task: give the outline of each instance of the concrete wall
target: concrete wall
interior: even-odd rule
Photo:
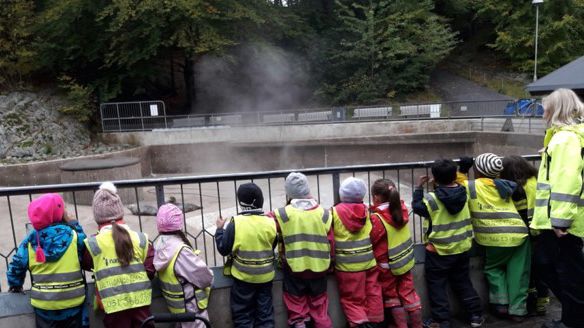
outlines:
[[[103,139],[110,142],[136,143],[143,146],[135,149],[100,155],[90,156],[83,158],[137,157],[141,159],[141,175],[146,178],[152,174],[205,174],[242,172],[365,164],[391,163],[427,160],[443,157],[451,158],[463,155],[475,155],[488,151],[503,155],[516,154],[534,154],[542,146],[543,134],[533,134],[500,132],[506,119],[465,119],[453,120],[394,121],[255,127],[226,127],[159,130],[147,132],[113,133],[103,135]],[[0,186],[10,186],[50,184],[61,183],[59,166],[76,159],[66,159],[18,165],[0,166]],[[521,120],[512,124],[518,127],[525,126],[527,121]]]
[[[0,293],[0,327],[34,327],[33,310],[29,303],[29,295]],[[215,277],[214,288],[211,294],[209,306],[209,316],[214,327],[229,328],[233,327],[229,308],[230,290],[231,280],[221,275],[221,268],[214,268]],[[424,316],[428,317],[430,312],[423,270],[424,253],[423,246],[418,245],[415,250],[417,263],[413,270],[416,289],[422,300]],[[328,278],[329,312],[336,328],[345,327],[346,322],[339,302],[337,286],[333,274]],[[482,299],[484,306],[488,301],[487,286],[482,272],[483,262],[481,256],[471,257],[471,279],[474,285]],[[286,327],[287,314],[282,299],[282,288],[281,275],[278,274],[273,286],[273,300],[276,323],[276,327]],[[161,296],[155,280],[153,302],[151,308],[153,313],[167,312],[164,300]],[[91,327],[102,327],[102,315],[95,315],[91,310]],[[454,314],[462,314],[457,300],[452,297],[451,292],[451,307]],[[93,291],[93,283],[88,289]]]
[[[138,147],[132,149],[97,155],[87,156],[80,157],[23,164],[5,165],[0,165],[0,186],[23,186],[32,185],[55,184],[61,183],[61,173],[60,166],[66,163],[80,159],[96,159],[126,157],[136,157],[141,159],[141,176],[149,176],[151,172],[148,147]]]

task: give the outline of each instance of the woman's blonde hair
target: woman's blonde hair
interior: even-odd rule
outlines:
[[[573,91],[569,89],[561,88],[556,90],[544,98],[542,102],[545,110],[544,117],[549,126],[554,126],[558,127],[578,124],[584,122],[584,105]]]

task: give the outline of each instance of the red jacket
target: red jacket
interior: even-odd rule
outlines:
[[[374,255],[378,263],[388,263],[388,243],[387,234],[384,226],[377,215],[373,215],[373,213],[377,213],[381,215],[385,222],[391,225],[397,229],[399,229],[406,226],[409,221],[408,209],[402,199],[401,201],[403,223],[400,225],[394,222],[389,211],[388,203],[379,204],[371,207],[372,216],[371,214],[372,229],[370,236],[373,247]]]

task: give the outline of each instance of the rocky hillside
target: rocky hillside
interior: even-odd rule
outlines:
[[[128,146],[109,146],[91,143],[90,133],[84,125],[77,122],[74,118],[61,114],[59,110],[63,105],[63,101],[53,95],[41,95],[29,92],[13,92],[6,94],[0,94],[0,164],[4,164],[80,156],[85,154],[100,153],[120,149]]]

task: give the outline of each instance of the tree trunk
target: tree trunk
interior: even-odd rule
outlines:
[[[183,70],[185,85],[186,107],[189,111],[189,113],[194,114],[196,106],[196,96],[195,73],[195,59],[187,56],[185,59],[184,72]]]

